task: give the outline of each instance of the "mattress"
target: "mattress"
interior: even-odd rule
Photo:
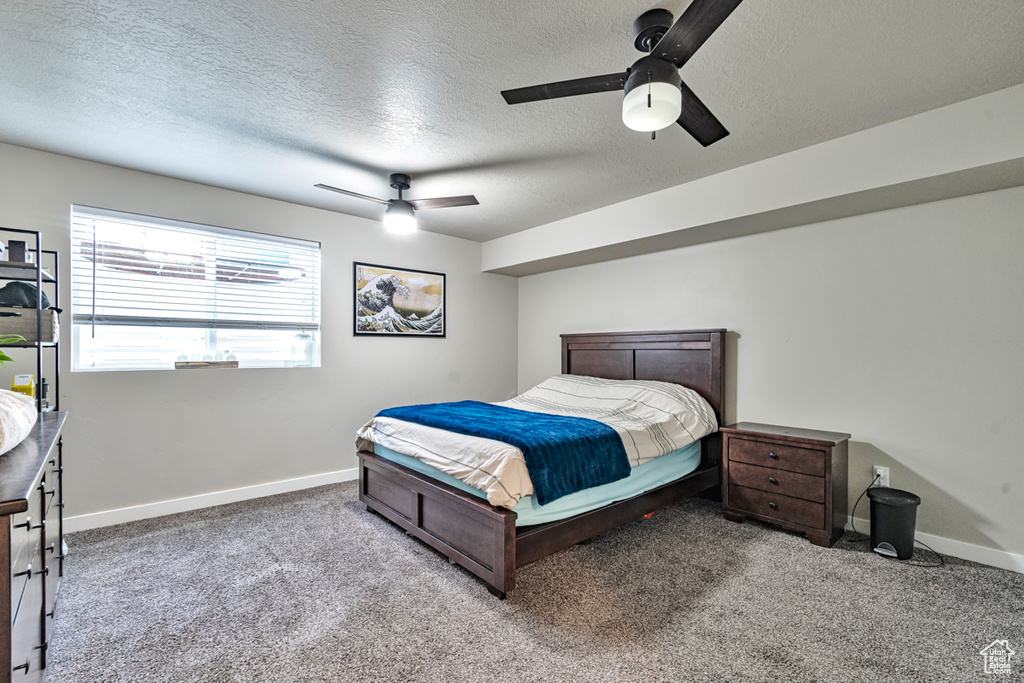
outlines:
[[[542,506],[537,503],[533,495],[522,496],[512,509],[517,513],[516,527],[537,525],[571,517],[622,500],[636,496],[680,478],[696,470],[700,463],[701,455],[701,441],[695,441],[671,453],[645,462],[632,468],[629,477],[607,484],[587,489],[568,495]],[[375,443],[373,449],[376,454],[444,483],[469,493],[483,500],[487,500],[486,493],[414,457],[404,455]]]
[[[674,452],[719,429],[714,412],[706,400],[693,390],[672,383],[638,380],[610,380],[574,375],[556,375],[515,398],[496,405],[532,412],[597,420],[614,429],[620,435],[630,466],[636,467]],[[489,504],[514,509],[521,498],[534,495],[534,487],[522,453],[518,448],[500,441],[458,433],[378,415],[357,431],[357,450],[377,450],[376,445],[418,459],[432,468],[451,475],[485,494]]]

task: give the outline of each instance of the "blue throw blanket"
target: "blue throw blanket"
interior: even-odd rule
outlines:
[[[522,451],[534,488],[536,500],[542,505],[574,492],[626,478],[630,473],[630,465],[620,437],[614,429],[595,420],[530,412],[474,401],[417,405],[392,408],[381,411],[377,416],[393,418],[468,435],[501,441],[514,446]]]

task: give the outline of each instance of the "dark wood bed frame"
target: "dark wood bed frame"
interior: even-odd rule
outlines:
[[[546,524],[516,528],[517,514],[511,510],[492,506],[483,500],[368,451],[359,451],[359,498],[364,504],[482,579],[490,592],[502,598],[514,588],[517,568],[701,492],[718,493],[720,485],[721,439],[718,433],[703,438],[701,463],[694,472],[651,491],[580,515]],[[562,373],[614,379],[668,380],[699,392],[712,406],[721,425],[723,420],[724,330],[562,334]]]

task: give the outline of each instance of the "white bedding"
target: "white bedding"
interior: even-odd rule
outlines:
[[[596,419],[615,429],[621,438],[632,467],[674,451],[717,430],[718,426],[711,406],[696,392],[676,384],[635,380],[609,380],[573,375],[556,375],[513,399],[497,404],[521,410]],[[534,493],[522,451],[506,443],[447,431],[390,418],[375,417],[357,432],[357,448],[372,451],[371,442],[416,458],[484,492],[492,505],[513,508],[520,497]]]
[[[6,390],[0,390],[0,454],[5,453],[20,443],[28,436],[36,422],[38,417],[36,405],[34,399],[24,394]]]

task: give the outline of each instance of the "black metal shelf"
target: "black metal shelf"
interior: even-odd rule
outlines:
[[[59,253],[52,250],[44,250],[41,245],[41,232],[37,230],[27,230],[0,226],[0,237],[5,233],[12,233],[34,237],[34,247],[25,251],[35,254],[35,263],[8,262],[0,262],[0,281],[12,281],[35,282],[37,289],[37,300],[35,310],[40,311],[36,318],[36,340],[43,339],[43,310],[42,301],[44,284],[53,285],[54,293],[52,298],[53,308],[59,309],[60,288],[59,283]],[[35,398],[37,411],[41,413],[59,410],[60,396],[60,356],[59,337],[54,342],[27,342],[5,345],[14,348],[36,348]],[[43,406],[41,393],[43,376],[43,348],[53,348],[57,350],[53,357],[53,403],[48,406]],[[52,271],[47,270],[43,265],[43,257],[52,257]]]

